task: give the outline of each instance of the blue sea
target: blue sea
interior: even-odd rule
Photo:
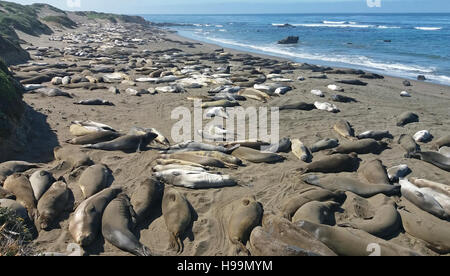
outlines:
[[[413,79],[422,74],[431,82],[450,85],[450,14],[286,14],[273,14],[253,15],[142,15],[149,21],[159,23],[175,23],[179,25],[170,27],[182,36],[226,47],[288,58],[297,62],[306,62],[314,64],[361,69],[382,74]],[[298,45],[278,45],[277,41],[291,35],[300,37]]]

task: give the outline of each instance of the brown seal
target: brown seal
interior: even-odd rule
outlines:
[[[38,223],[41,229],[48,230],[50,229],[51,225],[59,216],[64,210],[68,209],[69,197],[69,190],[66,183],[62,182],[56,182],[46,191],[39,201],[37,206],[38,214],[39,214]]]
[[[157,205],[161,203],[164,187],[157,179],[153,178],[149,178],[142,182],[135,190],[131,197],[131,203],[133,207],[136,214],[136,220],[137,224],[142,223],[145,219],[149,217],[153,210]]]
[[[192,215],[189,203],[188,202],[184,195],[183,195],[174,189],[165,190],[162,203],[162,211],[166,226],[170,234],[170,248],[176,249],[178,253],[182,253],[184,249],[183,243],[181,237],[183,234],[191,224],[192,220]]]
[[[352,153],[348,154],[337,154],[325,157],[317,161],[315,161],[297,170],[303,174],[312,172],[333,173],[348,172],[352,172],[356,170],[359,165],[359,161],[356,153]]]
[[[34,220],[37,216],[36,209],[37,208],[36,203],[37,203],[30,183],[26,176],[18,173],[16,173],[6,178],[3,188],[8,191],[12,193],[16,196],[16,201],[21,204],[26,208],[28,212],[30,217]]]
[[[370,139],[364,139],[356,141],[346,143],[341,145],[336,148],[329,150],[327,154],[334,154],[338,153],[345,154],[353,153],[362,154],[370,154],[368,153],[378,154],[382,152],[387,146],[388,145],[386,142],[382,141],[378,141],[368,138]]]
[[[110,176],[109,169],[105,165],[101,165],[97,164],[89,167],[82,173],[78,181],[80,187],[85,199],[90,197],[94,195],[107,187],[109,174]]]
[[[253,229],[257,226],[260,225],[263,214],[263,209],[260,203],[253,198],[246,197],[235,203],[235,207],[232,213],[227,227],[227,231],[230,241],[240,250],[248,255],[249,253],[245,245],[247,242]]]
[[[295,222],[303,220],[308,221],[315,223],[328,225],[332,226],[336,224],[334,213],[340,206],[340,204],[332,201],[322,202],[316,201],[312,201],[305,204],[299,208],[292,218],[292,221]]]
[[[391,184],[390,180],[388,176],[386,168],[382,164],[381,160],[377,159],[363,163],[359,170],[358,171],[369,183],[376,184],[384,184],[388,185]]]

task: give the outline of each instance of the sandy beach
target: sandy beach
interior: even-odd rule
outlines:
[[[378,154],[358,154],[362,164],[378,158],[387,169],[405,163],[412,172],[409,176],[450,185],[450,173],[422,160],[406,158],[404,150],[397,142],[401,134],[413,135],[422,130],[428,130],[435,138],[428,143],[418,142],[423,151],[433,151],[433,140],[449,135],[450,113],[450,87],[419,81],[410,81],[411,86],[405,87],[402,79],[386,76],[382,79],[365,79],[353,74],[335,74],[298,69],[302,66],[280,58],[241,52],[216,46],[187,39],[167,30],[125,23],[113,24],[103,21],[91,22],[74,15],[70,17],[79,25],[74,29],[64,29],[52,25],[53,34],[36,37],[18,32],[21,39],[28,42],[21,47],[49,47],[48,51],[29,50],[32,61],[51,64],[64,63],[75,65],[57,71],[73,77],[89,75],[98,78],[106,74],[89,71],[92,65],[97,64],[124,73],[131,82],[113,83],[98,83],[103,89],[90,90],[80,88],[68,89],[61,85],[52,85],[50,81],[42,82],[43,86],[69,92],[73,97],[47,97],[37,93],[25,93],[24,98],[31,127],[26,148],[9,159],[40,163],[48,170],[58,165],[58,161],[54,159],[53,148],[57,146],[71,147],[86,153],[94,163],[108,166],[114,178],[113,184],[121,187],[130,197],[140,183],[152,176],[152,168],[160,154],[157,148],[152,147],[142,152],[130,153],[84,149],[77,145],[70,145],[65,142],[75,137],[69,131],[72,122],[89,120],[106,124],[126,134],[132,127],[155,128],[172,142],[171,131],[177,120],[171,120],[172,111],[178,107],[188,107],[193,113],[193,102],[186,97],[207,96],[209,90],[221,85],[212,83],[202,88],[186,88],[186,93],[161,93],[130,96],[125,89],[145,90],[168,85],[134,81],[150,75],[136,69],[143,67],[168,70],[193,65],[202,65],[214,69],[229,65],[233,76],[243,72],[242,67],[253,67],[267,75],[276,68],[288,64],[295,69],[281,70],[279,75],[293,81],[286,84],[294,89],[283,95],[273,96],[266,102],[249,99],[239,102],[242,107],[276,107],[301,101],[312,104],[317,101],[334,103],[341,112],[334,113],[316,109],[310,111],[298,110],[280,111],[279,124],[281,138],[299,139],[308,147],[325,138],[334,138],[345,144],[346,139],[336,133],[332,127],[340,120],[349,121],[357,135],[370,130],[388,131],[392,136],[387,149]],[[238,186],[208,189],[174,188],[184,195],[195,211],[193,224],[182,237],[184,249],[180,256],[224,256],[235,255],[235,246],[230,242],[227,231],[230,214],[230,204],[245,197],[253,197],[262,204],[265,214],[279,214],[285,201],[303,189],[314,187],[301,181],[302,175],[296,170],[308,165],[291,153],[280,153],[286,160],[273,164],[243,161],[245,166],[212,170],[230,176],[238,182]],[[169,246],[169,236],[161,210],[158,209],[135,230],[139,241],[152,250],[168,255],[177,255]],[[75,242],[68,228],[73,211],[65,211],[51,231],[42,230],[32,244],[41,252],[65,252],[68,244]],[[431,250],[425,241],[406,233],[401,227],[386,241],[425,255],[439,255],[443,253]],[[123,29],[116,40],[128,42],[122,47],[118,42],[112,49],[125,51],[102,64],[100,59],[72,54],[83,50],[92,54],[103,53],[98,48],[107,43],[114,45],[112,35]],[[100,233],[93,244],[84,248],[85,255],[131,255],[108,243]],[[74,196],[74,211],[84,199],[78,181],[80,174],[67,171],[62,174]],[[336,225],[355,220],[359,215],[352,207],[335,212]],[[396,125],[398,116],[406,111],[419,115],[419,121],[402,127]],[[417,210],[400,194],[389,197],[398,209]],[[242,61],[231,61],[242,56],[245,60],[274,61],[274,68],[250,65],[244,66]],[[93,98],[98,98],[111,102],[114,106],[76,105],[72,103]],[[23,80],[32,66],[15,65],[10,67],[18,78]],[[354,98],[357,102],[344,103],[331,101],[330,96],[338,94]],[[361,180],[361,175],[356,172],[317,174],[331,176],[346,176]],[[343,84],[337,81],[355,79],[367,82],[366,86]],[[223,64],[220,60],[204,58],[209,55],[217,57],[221,53],[229,53]],[[326,157],[326,150],[313,153],[313,162]],[[331,84],[338,84],[345,92],[333,92],[326,87]],[[186,56],[163,56],[175,49]],[[325,95],[324,99],[312,94],[310,90],[321,90]],[[120,94],[113,94],[108,89],[112,86],[118,87]],[[53,49],[62,50],[65,54],[50,55]],[[400,97],[401,91],[407,91],[412,97]],[[441,219],[442,224],[450,228],[450,222]],[[327,79],[310,78],[325,74]],[[49,40],[60,36],[62,41]],[[25,172],[30,176],[36,169]],[[203,119],[204,126],[210,121]],[[97,38],[104,41],[95,42]],[[302,76],[305,80],[298,80]]]

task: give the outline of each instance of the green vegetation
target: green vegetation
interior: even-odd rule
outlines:
[[[27,227],[25,222],[22,218],[18,217],[15,213],[6,208],[0,208],[0,256],[25,256],[34,255],[34,250],[31,246],[30,243],[32,239],[32,235]]]
[[[51,22],[59,24],[67,28],[74,28],[78,25],[76,23],[66,16],[48,16],[41,19],[46,22]]]
[[[112,23],[116,23],[120,22],[127,23],[148,24],[146,20],[139,16],[135,16],[121,15],[107,13],[91,12],[76,12],[75,14],[80,16],[84,16],[91,20],[107,20],[111,22]]]

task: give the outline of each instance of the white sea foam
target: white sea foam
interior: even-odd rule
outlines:
[[[311,24],[292,24],[293,26],[310,27],[321,27],[348,28],[371,28],[375,26],[373,25],[369,25],[351,24],[327,24],[317,23],[313,23]]]
[[[430,31],[435,31],[440,30],[443,28],[441,27],[415,27],[415,29],[419,30]]]
[[[379,25],[378,28],[381,29],[399,29],[402,27],[394,26],[389,26]]]
[[[344,24],[347,22],[345,21],[324,21],[321,23],[326,24]]]

